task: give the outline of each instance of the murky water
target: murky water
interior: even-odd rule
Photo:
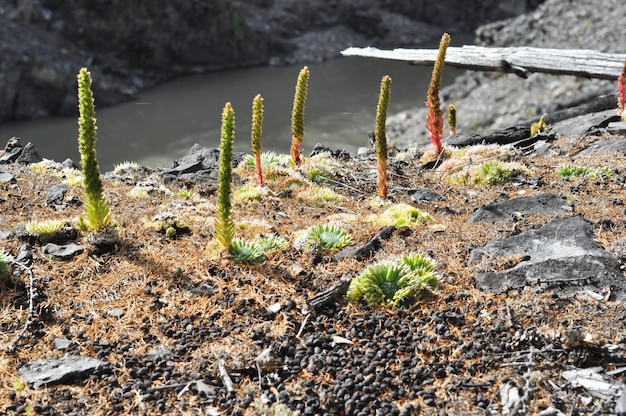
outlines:
[[[98,108],[98,96],[95,96],[98,131],[97,153],[102,171],[111,170],[115,164],[130,160],[152,167],[170,165],[173,160],[183,155],[195,143],[209,147],[219,147],[221,114],[224,104],[230,100],[235,111],[236,121],[235,151],[250,151],[251,104],[254,96],[260,93],[264,99],[263,149],[288,154],[291,140],[290,122],[295,84],[301,66],[295,67],[270,67],[232,70],[182,78],[141,93],[137,100],[111,108]],[[431,72],[429,67],[411,66],[405,63],[353,57],[343,58],[310,66],[309,92],[305,112],[305,134],[303,145],[305,155],[317,143],[323,143],[335,149],[342,148],[353,151],[359,147],[368,145],[367,132],[374,129],[376,107],[381,77],[388,74],[392,77],[390,114],[418,105],[423,105]],[[53,118],[41,120],[0,125],[0,146],[13,136],[21,137],[24,144],[31,140],[43,157],[60,161],[69,157],[78,162],[76,118]],[[447,67],[444,71],[444,84],[451,82],[459,72]]]

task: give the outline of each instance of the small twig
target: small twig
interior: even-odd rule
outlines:
[[[512,313],[509,305],[507,304],[506,303],[507,318],[509,327],[513,327]]]
[[[31,326],[36,315],[34,308],[34,298],[35,294],[34,287],[34,274],[31,268],[25,264],[17,261],[13,261],[12,263],[20,267],[24,270],[29,273],[29,305],[27,319],[25,324],[23,328],[16,336],[13,341],[9,344],[7,348],[8,352],[12,353],[17,350],[17,344],[22,338],[26,332]]]
[[[301,335],[304,330],[306,324],[310,316],[310,313],[306,313],[305,317],[297,334],[296,333],[296,338],[298,338],[299,339]]]
[[[219,375],[228,393],[234,392],[235,388],[231,378],[226,367],[225,363],[223,359],[219,359],[218,362]]]

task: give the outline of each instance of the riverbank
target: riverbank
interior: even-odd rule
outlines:
[[[57,247],[18,236],[16,225],[35,219],[70,221],[81,214],[82,191],[73,172],[56,165],[34,168],[27,160],[2,165],[0,232],[4,248],[28,268],[14,267],[0,294],[2,336],[0,405],[8,415],[33,411],[39,414],[179,414],[218,413],[257,415],[280,411],[290,414],[481,414],[486,411],[501,413],[513,408],[522,413],[616,412],[621,408],[619,374],[610,372],[625,365],[626,328],[624,324],[626,221],[624,195],[625,135],[598,128],[584,137],[560,135],[556,129],[521,145],[465,148],[439,170],[425,169],[414,154],[397,153],[389,160],[390,198],[386,202],[375,198],[375,163],[372,152],[354,156],[341,151],[312,156],[300,171],[283,170],[257,194],[236,192],[245,187],[255,189],[253,171],[240,168],[234,184],[236,199],[233,209],[237,237],[252,240],[260,235],[275,234],[288,243],[255,266],[235,265],[212,256],[217,151],[197,147],[167,170],[149,170],[132,166],[105,175],[105,192],[122,241],[113,253],[95,253],[79,239]],[[408,309],[371,308],[363,302],[353,305],[340,296],[313,307],[312,299],[341,280],[356,276],[370,264],[411,252],[424,253],[435,261],[440,287]],[[306,249],[297,243],[299,232],[315,224],[332,224],[346,229],[353,243],[343,254]],[[419,216],[390,229],[377,221],[390,206],[400,204],[412,206],[431,217],[421,223]],[[596,387],[579,388],[584,369],[597,366],[599,376],[611,389],[601,399],[587,400]],[[515,165],[514,175],[479,179],[485,163],[496,162]],[[185,222],[175,239],[168,238],[155,223],[173,216]],[[30,280],[35,292],[32,322],[22,338],[16,338],[28,319]],[[561,176],[558,169],[571,165],[589,169],[583,176]],[[310,182],[306,177],[327,178],[326,182]],[[15,353],[6,349],[15,340]],[[596,152],[603,143],[612,146]],[[603,119],[614,120],[613,111]]]

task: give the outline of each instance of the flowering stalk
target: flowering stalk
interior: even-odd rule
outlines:
[[[377,158],[377,177],[378,193],[381,198],[386,198],[388,193],[387,180],[387,156],[388,152],[386,134],[386,118],[390,97],[390,91],[391,79],[388,75],[384,75],[381,82],[379,97],[376,114],[375,139]]]
[[[309,73],[309,69],[305,66],[300,72],[297,81],[293,106],[291,123],[292,127],[291,158],[294,164],[299,166],[301,162],[300,156],[302,141],[304,134],[304,115],[305,105],[308,87]]]
[[[626,115],[624,111],[626,102],[626,60],[625,62],[620,75],[618,78],[618,111],[623,121],[626,121]]]
[[[456,134],[456,109],[454,105],[450,104],[448,107],[448,114],[447,118],[448,124],[450,131],[450,136],[455,136]]]
[[[450,41],[450,35],[447,33],[443,33],[440,43],[437,58],[434,64],[432,75],[428,90],[427,101],[428,114],[427,115],[426,128],[429,132],[429,138],[432,143],[437,155],[441,154],[443,148],[442,141],[444,129],[444,125],[439,94],[446,51]]]
[[[81,156],[81,164],[83,175],[83,183],[85,195],[85,219],[80,222],[89,230],[98,231],[109,225],[111,221],[111,214],[103,192],[103,185],[101,180],[95,147],[97,135],[94,100],[91,88],[92,81],[90,72],[85,68],[81,68],[77,77],[78,83],[79,117],[78,121],[79,131],[79,152]]]
[[[257,182],[259,186],[264,186],[264,181],[261,163],[261,154],[262,150],[261,141],[263,118],[263,99],[259,93],[253,100],[252,111],[252,123],[251,142],[252,152],[254,157]]]
[[[218,171],[217,212],[214,225],[216,239],[221,249],[230,253],[234,232],[234,224],[231,217],[231,193],[232,171],[233,143],[234,139],[235,121],[234,111],[230,102],[226,102],[222,116],[219,167]]]

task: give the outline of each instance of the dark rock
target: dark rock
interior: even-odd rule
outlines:
[[[190,149],[185,156],[173,162],[173,167],[162,170],[162,176],[166,181],[170,181],[176,178],[193,181],[211,180],[213,181],[217,180],[217,174],[219,166],[220,149],[216,148],[209,148],[203,147],[196,143]],[[232,164],[233,168],[237,167],[245,157],[245,153],[238,152],[234,154]]]
[[[13,182],[15,181],[15,177],[12,173],[8,172],[0,171],[0,183],[6,183]]]
[[[67,158],[61,163],[61,167],[64,168],[69,169],[73,169],[80,170],[80,166],[71,159],[69,158]]]
[[[465,135],[457,135],[444,139],[445,144],[458,147],[475,145],[480,144],[499,144],[501,145],[513,143],[530,138],[530,127],[522,126],[516,126],[498,130],[492,130]]]
[[[96,372],[105,372],[110,370],[110,366],[108,362],[88,357],[76,356],[68,356],[60,359],[44,359],[23,365],[18,371],[21,377],[30,385],[36,389],[43,385],[58,384],[69,384],[74,383],[86,378]]]
[[[46,206],[59,210],[65,207],[64,199],[65,195],[68,190],[67,186],[62,184],[50,187],[45,190],[45,202]]]
[[[599,140],[593,143],[583,150],[576,155],[579,157],[597,153],[606,152],[606,153],[619,152],[626,154],[626,139],[613,139],[609,140]]]
[[[29,142],[23,147],[21,154],[17,157],[16,162],[23,164],[31,164],[40,162],[43,160],[39,154],[37,150],[33,144]]]
[[[18,247],[17,254],[16,253],[15,261],[28,265],[32,263],[33,258],[32,253],[32,247],[26,244],[23,244]]]
[[[69,259],[83,252],[85,247],[79,244],[71,243],[63,245],[58,245],[53,243],[49,243],[43,246],[43,250],[44,254],[48,254],[52,255],[61,259]]]
[[[432,202],[437,200],[441,200],[446,199],[442,195],[431,190],[426,188],[415,188],[408,191],[408,193],[414,202]]]
[[[4,149],[4,154],[0,158],[0,164],[6,164],[15,162],[20,155],[23,149],[23,146],[19,138],[13,136],[7,143]]]
[[[593,225],[579,216],[569,216],[553,220],[541,228],[503,239],[491,241],[483,247],[472,251],[470,261],[478,272],[475,279],[479,288],[484,291],[497,294],[529,286],[572,288],[589,287],[595,290],[606,287],[610,287],[622,294],[626,293],[626,283],[623,276],[616,270],[619,265],[618,260],[602,248],[594,239]],[[512,258],[518,257],[523,260],[502,272],[491,272],[493,260]]]
[[[534,196],[517,198],[487,205],[478,209],[471,214],[468,220],[469,223],[482,222],[486,222],[493,223],[503,221],[509,221],[514,219],[514,215],[518,213],[522,215],[533,214],[540,214],[545,215],[557,213],[563,213],[567,212],[563,208],[566,204],[565,199],[561,196],[553,194],[542,194]]]
[[[584,135],[598,129],[607,127],[611,122],[618,121],[620,119],[615,109],[611,109],[599,112],[586,114],[567,119],[553,124],[551,128],[558,133],[569,136],[576,135]]]

